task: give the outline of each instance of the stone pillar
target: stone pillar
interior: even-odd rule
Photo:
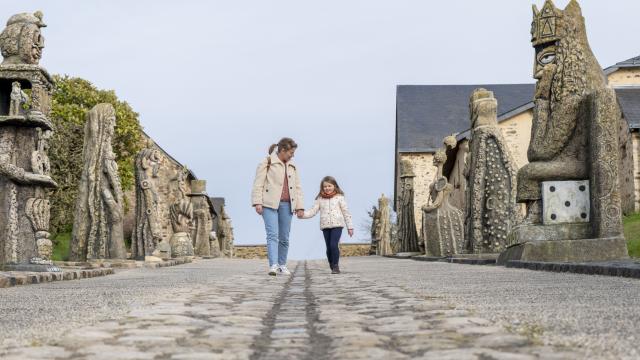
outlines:
[[[118,171],[118,167],[112,148],[112,141],[116,121],[115,110],[111,104],[98,104],[87,113],[83,153],[83,170],[79,185],[78,195],[75,208],[70,260],[81,261],[100,259],[123,259],[127,258],[123,234],[123,224],[124,202]]]
[[[12,16],[0,36],[0,47],[4,60],[0,67],[0,265],[8,270],[50,271],[56,269],[51,266],[50,258],[52,247],[48,232],[50,211],[47,190],[57,186],[50,176],[50,166],[47,154],[48,142],[53,128],[50,118],[50,105],[53,82],[47,71],[38,66],[44,44],[40,29],[45,26],[42,20],[42,13],[37,12],[33,14],[23,13]]]
[[[409,161],[403,160],[400,178],[401,184],[401,190],[399,198],[398,217],[398,231],[397,236],[399,244],[398,252],[405,253],[416,253],[420,251],[414,213],[414,195],[413,180],[415,176],[412,165]]]
[[[390,204],[389,206],[390,199],[386,197],[383,193],[378,201],[378,209],[379,213],[377,231],[377,246],[376,250],[378,255],[384,256],[393,254],[392,246],[391,243],[392,227],[390,212]]]
[[[442,257],[455,255],[462,252],[464,228],[463,217],[463,212],[449,203],[449,197],[453,190],[453,186],[449,184],[447,179],[443,174],[443,166],[447,159],[446,149],[454,149],[456,145],[456,141],[455,137],[447,137],[444,142],[446,147],[439,150],[434,154],[433,163],[437,168],[436,180],[430,186],[430,202],[422,207],[423,215],[423,223],[422,227],[423,237],[425,244],[425,254],[429,256]]]
[[[234,238],[233,233],[233,229],[231,225],[231,219],[227,213],[224,205],[222,205],[220,213],[218,216],[217,236],[220,244],[221,255],[226,258],[232,258],[234,245],[233,244]]]
[[[134,228],[132,233],[131,248],[131,255],[133,259],[144,260],[145,256],[152,256],[158,245],[163,239],[160,231],[159,216],[158,209],[159,205],[158,184],[157,185],[159,168],[161,163],[161,156],[158,150],[148,148],[142,150],[136,155],[135,162],[135,175],[136,197]],[[165,251],[169,251],[168,257],[170,255],[170,246],[165,246]],[[169,245],[167,240],[164,245]]]
[[[210,241],[213,226],[212,207],[210,200],[206,192],[206,180],[191,180],[191,193],[187,195],[190,196],[194,214],[193,221],[193,229],[191,233],[195,255],[200,256],[209,256],[220,257],[220,251],[219,245]]]
[[[497,122],[497,101],[494,97],[492,92],[484,89],[476,89],[471,96],[470,100],[471,120],[470,152],[466,170],[468,187],[466,194],[465,238],[466,242],[464,252],[476,254],[491,253],[498,253],[506,248],[508,235],[519,219],[519,208],[516,202],[516,184],[517,168]]]

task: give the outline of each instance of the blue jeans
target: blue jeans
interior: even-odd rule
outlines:
[[[333,269],[334,267],[339,265],[339,259],[340,255],[339,244],[343,228],[341,227],[334,228],[328,228],[322,230],[326,245],[326,251],[327,259],[330,265],[330,268]]]
[[[267,251],[269,266],[277,264],[282,265],[286,265],[289,245],[289,235],[291,224],[292,215],[290,202],[280,202],[278,209],[263,207],[263,212],[262,216],[264,221],[267,240]]]

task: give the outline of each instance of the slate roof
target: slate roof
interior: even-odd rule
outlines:
[[[498,116],[532,102],[535,84],[496,84],[492,85],[397,85],[396,108],[396,152],[433,152],[441,147],[444,137],[470,128],[468,104],[469,98],[474,89],[482,87],[492,91],[498,100]]]
[[[617,63],[605,69],[604,70],[605,74],[609,74],[613,72],[614,72],[620,68],[633,67],[640,67],[640,56],[636,56],[636,57],[631,58]]]
[[[615,89],[616,94],[621,110],[631,129],[640,129],[640,87],[621,87]]]

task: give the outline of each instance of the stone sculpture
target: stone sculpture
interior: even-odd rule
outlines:
[[[517,168],[497,122],[497,101],[494,97],[493,92],[479,88],[471,94],[470,103],[471,135],[469,160],[465,172],[468,177],[467,181],[465,225],[465,252],[477,254],[486,253],[498,253],[506,248],[508,235],[518,220],[519,208],[516,202],[516,184]]]
[[[430,202],[422,207],[423,215],[423,221],[422,228],[426,255],[440,257],[451,256],[462,252],[464,228],[463,217],[463,212],[453,206],[449,203],[449,197],[453,190],[453,186],[449,184],[447,179],[443,174],[443,166],[447,159],[446,148],[454,149],[457,143],[455,137],[452,136],[445,138],[445,148],[439,150],[434,154],[433,165],[437,168],[436,179],[430,186]]]
[[[142,150],[136,155],[135,164],[136,200],[134,228],[132,233],[131,250],[131,256],[135,259],[142,260],[147,256],[151,256],[162,239],[159,227],[158,211],[159,201],[156,181],[158,177],[158,171],[161,161],[161,156],[158,150],[147,148]]]
[[[186,199],[182,199],[170,207],[170,215],[173,232],[170,241],[172,257],[194,256],[194,251],[192,241],[190,236],[191,224],[193,217],[193,208],[190,202]]]
[[[534,77],[537,81],[534,99],[534,114],[530,144],[527,155],[530,162],[518,171],[517,201],[526,204],[527,214],[523,224],[515,228],[510,236],[514,246],[501,255],[499,263],[514,259],[549,261],[581,261],[614,259],[628,257],[622,230],[620,195],[617,185],[618,177],[619,151],[617,130],[620,113],[614,91],[607,86],[604,74],[589,46],[580,7],[575,0],[571,0],[564,10],[557,9],[551,0],[547,0],[539,12],[535,6],[531,33],[535,56]]]
[[[70,259],[77,261],[100,259],[123,259],[127,258],[123,234],[123,209],[124,203],[120,180],[118,173],[118,168],[112,148],[112,142],[116,120],[114,107],[110,104],[102,103],[93,107],[87,114],[84,132],[83,167],[75,209],[71,246]]]
[[[231,219],[227,213],[224,205],[222,205],[220,213],[218,217],[218,230],[217,234],[220,245],[221,255],[226,258],[232,258],[233,256],[234,245],[233,244],[234,237],[233,236],[233,230],[231,224]]]
[[[378,251],[377,252],[379,237],[378,235],[379,231],[379,219],[380,213],[377,207],[373,206],[371,211],[368,212],[368,214],[371,218],[371,226],[370,230],[371,238],[371,244],[369,252],[369,255],[376,255]]]
[[[23,104],[27,103],[28,97],[25,92],[21,90],[21,84],[17,81],[12,82],[12,90],[10,96],[10,101],[9,116],[17,116],[21,115],[23,108]]]
[[[0,50],[4,59],[3,64],[22,64],[37,65],[42,56],[42,50],[44,47],[44,38],[41,33],[41,28],[46,26],[42,20],[43,16],[42,12],[38,11],[32,14],[26,13],[17,14],[9,18],[6,27],[0,35]]]
[[[392,255],[393,251],[391,245],[392,228],[389,200],[383,193],[378,201],[378,208],[379,214],[376,234],[377,238],[377,255],[385,256],[386,255]]]
[[[0,47],[4,60],[0,67],[0,80],[13,86],[0,89],[0,119],[0,215],[0,265],[8,270],[50,271],[56,269],[50,266],[51,242],[48,238],[49,208],[47,189],[54,188],[58,185],[50,178],[46,143],[53,125],[49,119],[51,95],[54,83],[46,70],[37,66],[43,45],[40,28],[45,26],[42,20],[42,12],[33,14],[20,14],[12,16],[0,36]],[[22,107],[28,100],[21,89],[31,89],[31,101],[26,109]],[[36,157],[40,160],[32,161]]]
[[[415,175],[413,171],[412,165],[408,160],[403,160],[401,164],[401,173],[400,177],[401,185],[401,190],[399,198],[398,215],[398,231],[397,235],[399,244],[398,252],[409,253],[420,251],[414,213],[414,191],[413,184]]]
[[[213,223],[212,212],[209,198],[205,191],[206,187],[206,180],[191,180],[191,193],[187,194],[191,197],[191,203],[193,207],[193,230],[191,234],[193,241],[195,255],[202,256],[212,256],[216,257],[220,256],[220,248],[218,244],[211,243],[210,240]]]

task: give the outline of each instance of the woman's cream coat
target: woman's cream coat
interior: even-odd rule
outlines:
[[[264,158],[262,162],[258,165],[252,191],[252,206],[259,205],[274,209],[278,209],[282,192],[285,174],[285,164],[280,160],[276,153]],[[290,161],[286,164],[286,171],[287,173],[292,212],[304,209],[304,200],[296,165]],[[268,167],[268,159],[271,158],[271,163]]]

